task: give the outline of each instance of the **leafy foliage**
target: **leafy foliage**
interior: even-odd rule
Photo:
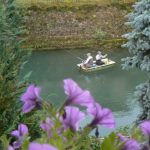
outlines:
[[[94,38],[101,40],[101,39],[105,38],[106,34],[107,33],[101,30],[103,29],[99,28],[96,28],[94,35]]]
[[[37,116],[36,115],[40,116],[38,122],[36,119],[36,123],[39,127],[40,125],[41,120],[45,120],[46,116],[51,116],[53,121],[55,120],[55,125],[51,130],[52,138],[48,137],[48,135],[46,131],[41,132],[41,136],[37,138],[36,137],[36,142],[41,143],[46,143],[50,145],[52,145],[60,150],[122,150],[125,146],[127,150],[131,150],[132,147],[134,150],[146,150],[142,147],[143,145],[147,146],[148,142],[146,136],[145,138],[139,129],[139,128],[135,127],[126,129],[126,128],[122,129],[118,132],[114,132],[110,133],[107,137],[103,138],[94,136],[89,136],[89,133],[93,130],[93,126],[92,128],[86,128],[87,126],[78,131],[73,131],[69,129],[66,130],[61,133],[57,133],[61,130],[62,125],[58,117],[58,111],[54,106],[50,105],[46,102],[47,103],[43,102],[43,109],[34,112],[33,118]],[[20,149],[23,150],[29,150],[30,141],[32,141],[32,136],[29,130],[29,134],[28,134],[22,138],[22,145]],[[3,145],[2,150],[7,150],[9,144],[11,144],[10,139],[8,139],[5,135],[0,138],[0,140]],[[133,144],[132,143],[126,144],[128,141],[132,140],[134,139],[140,144],[141,142],[141,147],[140,149],[134,149]],[[127,139],[124,141],[120,140],[118,134],[119,133],[123,133],[123,137]],[[145,130],[149,130],[149,126],[148,125],[148,129]],[[46,150],[50,150],[48,149],[43,149]],[[34,141],[35,143],[35,138]]]
[[[103,126],[110,128],[114,127],[115,123],[111,110],[107,108],[102,108],[93,98],[89,91],[81,89],[76,82],[71,79],[64,79],[64,89],[67,96],[66,100],[59,109],[56,108],[51,104],[41,98],[40,93],[41,92],[40,87],[36,86],[32,84],[29,86],[24,94],[22,94],[21,99],[23,103],[22,112],[18,118],[23,118],[18,126],[17,130],[10,132],[10,135],[15,138],[8,139],[5,135],[1,136],[0,140],[2,144],[1,149],[8,150],[8,149],[15,150],[13,149],[28,150],[34,150],[38,147],[39,149],[48,150],[52,149],[55,150],[105,150],[132,150],[130,149],[139,150],[148,150],[150,147],[150,143],[148,142],[150,135],[150,120],[140,123],[140,128],[131,128],[133,129],[126,128],[122,130],[123,136],[121,133],[113,132],[104,138],[99,137],[99,131],[98,126],[102,125]],[[39,126],[40,128],[35,127],[36,130],[44,130],[37,137],[33,137],[34,135],[32,132],[33,128],[30,127],[28,131],[28,127],[25,123],[24,117],[32,117],[31,124]],[[80,127],[80,121],[85,119],[90,116],[92,117],[90,122],[84,126]],[[90,137],[89,133],[94,129],[96,129],[95,136]],[[77,106],[71,106],[75,104]]]
[[[21,17],[15,7],[13,0],[9,0],[7,1],[1,1],[0,6],[0,59],[0,115],[0,136],[4,133],[8,133],[15,127],[17,123],[19,118],[18,119],[19,104],[15,103],[18,101],[16,101],[21,91],[22,87],[24,87],[25,83],[19,83],[19,76],[20,70],[26,59],[30,51],[22,49],[21,50],[21,46],[24,40],[22,36],[24,31],[22,24]]]

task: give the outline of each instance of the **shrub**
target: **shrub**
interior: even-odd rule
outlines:
[[[102,29],[100,28],[96,28],[94,35],[93,34],[94,38],[95,38],[100,40],[106,37],[106,32],[102,31]]]
[[[9,0],[7,1],[1,1],[0,4],[0,57],[0,115],[0,135],[9,133],[15,126],[17,124],[19,115],[19,110],[20,108],[18,102],[17,104],[17,100],[23,86],[24,87],[25,86],[25,82],[19,82],[19,75],[21,67],[22,67],[26,60],[29,53],[29,51],[27,50],[21,49],[21,46],[24,40],[22,37],[24,30],[21,26],[22,26],[21,17],[15,7],[13,0]]]

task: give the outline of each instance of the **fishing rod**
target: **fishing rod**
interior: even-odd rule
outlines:
[[[82,61],[83,61],[85,60],[79,57],[67,50],[64,50],[67,52],[73,56],[74,56],[78,59]]]

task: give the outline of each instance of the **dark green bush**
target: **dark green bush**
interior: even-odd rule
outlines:
[[[21,92],[21,91],[25,84],[25,82],[19,82],[19,75],[21,67],[22,67],[26,60],[29,53],[29,50],[25,50],[21,48],[22,42],[23,44],[24,39],[22,36],[25,30],[24,29],[22,25],[22,16],[20,16],[18,11],[17,11],[13,2],[13,0],[7,0],[9,1],[4,1],[0,3],[0,56],[0,115],[0,136],[5,133],[6,134],[10,133],[11,130],[15,128],[17,123],[18,123],[19,117],[18,113],[20,110],[19,104],[17,100]]]

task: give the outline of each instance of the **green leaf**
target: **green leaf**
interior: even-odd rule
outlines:
[[[6,136],[7,135],[4,135],[0,137],[0,141],[2,142],[3,150],[7,150],[8,149],[9,141]]]
[[[119,150],[119,149],[115,142],[116,140],[116,135],[113,131],[109,136],[105,138],[102,144],[100,149],[103,150]]]

